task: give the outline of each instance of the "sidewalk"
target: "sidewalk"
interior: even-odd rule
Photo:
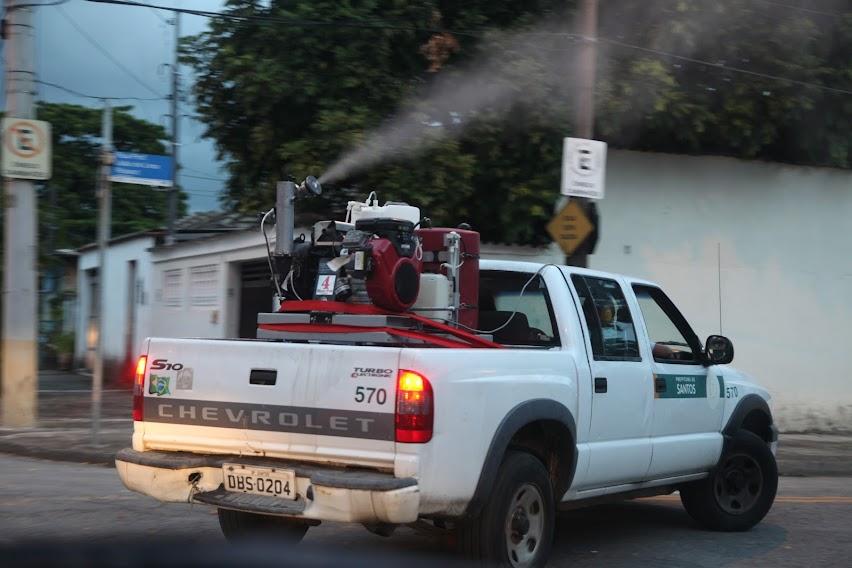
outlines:
[[[112,465],[115,452],[130,445],[132,430],[131,407],[131,391],[122,389],[105,389],[102,393],[101,420],[99,444],[93,444],[91,429],[91,376],[77,373],[50,371],[43,371],[39,376],[38,425],[33,428],[0,428],[0,452],[32,457],[93,464]]]
[[[46,372],[40,375],[39,408],[39,419],[37,428],[23,429],[0,428],[0,452],[40,458],[112,466],[115,452],[130,445],[132,432],[131,405],[131,391],[108,389],[103,392],[99,445],[92,444],[91,423],[91,377],[79,374]],[[852,435],[781,433],[779,441],[778,462],[780,474],[787,476],[852,476]]]

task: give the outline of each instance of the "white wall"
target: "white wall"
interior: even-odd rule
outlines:
[[[753,375],[772,392],[779,420],[785,429],[852,429],[852,196],[852,171],[799,167],[715,157],[694,157],[614,151],[608,157],[606,197],[600,204],[601,236],[591,267],[655,280],[664,286],[701,336],[720,332],[720,280],[721,284],[721,331],[735,342],[735,366]]]
[[[104,329],[104,359],[117,363],[122,362],[126,355],[126,333],[129,301],[135,302],[136,312],[132,342],[134,353],[139,353],[150,326],[151,290],[151,270],[149,249],[155,244],[152,236],[141,236],[113,243],[108,248],[106,263],[106,300],[101,312]],[[93,332],[89,328],[89,317],[92,303],[89,270],[99,266],[97,248],[81,251],[78,260],[78,307],[76,331],[75,360],[88,363],[87,337]],[[136,260],[136,283],[131,297],[129,261]]]
[[[169,248],[158,248],[153,252],[152,261],[154,276],[154,314],[150,331],[151,336],[224,338],[236,336],[239,313],[239,299],[240,287],[239,262],[266,259],[266,251],[263,239],[258,231],[246,231],[181,243]],[[193,306],[190,280],[192,267],[217,266],[216,301],[213,305]],[[173,270],[182,271],[183,293],[179,306],[167,306],[164,301],[164,273]]]

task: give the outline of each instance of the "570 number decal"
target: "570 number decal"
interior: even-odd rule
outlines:
[[[381,405],[385,404],[387,400],[387,390],[383,388],[367,387],[359,386],[356,387],[354,399],[356,403],[372,403],[375,399],[375,402]]]

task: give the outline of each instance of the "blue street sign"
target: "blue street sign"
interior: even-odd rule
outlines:
[[[165,187],[172,187],[172,158],[168,156],[154,155],[123,152],[115,152],[115,160],[112,166],[109,180],[114,182]]]

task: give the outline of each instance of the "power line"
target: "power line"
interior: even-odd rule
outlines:
[[[195,175],[183,173],[182,176],[183,177],[196,179],[223,182],[229,181],[226,179]],[[184,167],[183,169],[188,169]]]
[[[769,0],[751,0],[754,2],[776,7],[807,13],[815,15],[819,15],[837,18],[843,17],[843,13],[838,13],[818,10],[801,6],[791,5]]]
[[[761,78],[784,82],[801,86],[823,90],[840,94],[852,95],[852,90],[844,89],[806,81],[754,71],[742,68],[730,66],[720,62],[713,62],[667,52],[655,49],[627,43],[603,37],[598,37],[597,40],[603,43],[614,45],[619,47],[641,51],[663,57],[710,67],[723,70]]]
[[[211,18],[219,18],[240,21],[254,21],[304,26],[329,26],[374,29],[390,29],[452,34],[479,37],[494,28],[485,28],[478,30],[458,30],[399,25],[377,22],[362,22],[347,20],[327,21],[305,20],[254,15],[246,16],[218,12],[169,7],[128,0],[86,0],[89,2],[141,7],[162,10],[168,10]],[[754,71],[717,62],[708,61],[602,37],[598,37],[597,41],[625,48],[722,70],[826,91],[846,95],[852,95],[851,90]],[[560,35],[576,39],[584,39],[575,34],[564,32],[542,32],[547,35]],[[797,7],[766,0],[754,0],[793,9]],[[806,8],[802,8],[803,11],[818,12]],[[831,14],[825,11],[821,14]]]
[[[71,0],[57,0],[53,2],[38,3],[22,4],[13,5],[8,8],[9,11],[17,9],[30,8],[44,7],[57,6],[64,4]]]
[[[70,17],[61,7],[57,7],[58,11],[88,42],[119,68],[136,81],[140,85],[150,92],[154,94],[161,99],[165,97],[149,86],[134,73],[117,59],[97,41],[93,38]]]
[[[207,172],[194,168],[187,166],[182,166],[181,170],[187,170],[192,171],[198,174],[206,176],[212,176],[215,174],[210,174]]]
[[[160,14],[155,8],[151,7],[152,8],[149,8],[152,13],[165,24],[170,24],[169,20]]]
[[[154,97],[149,98],[130,96],[125,97],[115,96],[99,96],[87,94],[58,84],[46,81],[35,79],[34,82],[38,84],[51,87],[79,97],[101,100],[124,100],[147,101],[157,101],[164,100],[164,97],[152,98]]]
[[[407,31],[414,31],[430,33],[450,33],[463,36],[478,37],[489,29],[484,29],[480,31],[466,30],[449,30],[443,28],[396,24],[385,21],[349,20],[314,20],[285,18],[268,15],[242,15],[231,13],[182,8],[152,4],[130,0],[86,0],[87,2],[149,8],[203,17],[246,22],[275,23],[305,27],[326,27]]]

